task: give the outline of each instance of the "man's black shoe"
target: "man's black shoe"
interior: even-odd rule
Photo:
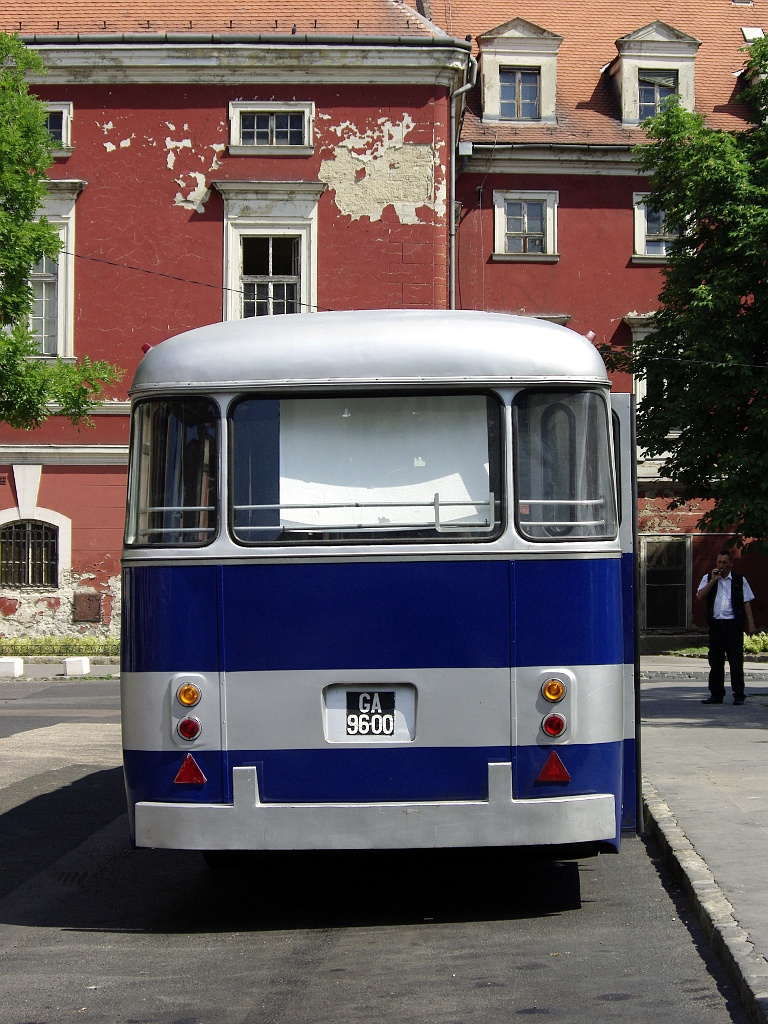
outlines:
[[[735,705],[740,706],[744,704],[744,698],[740,698],[736,697],[733,701],[734,706]]]
[[[700,701],[702,702],[700,703],[709,705],[712,704],[723,704],[723,698],[715,698],[711,696],[707,698]]]

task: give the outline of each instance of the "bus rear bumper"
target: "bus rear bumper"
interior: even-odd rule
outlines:
[[[617,835],[615,797],[612,793],[513,800],[511,763],[489,764],[489,800],[366,804],[282,804],[261,802],[255,767],[233,768],[233,804],[138,802],[135,807],[135,842],[138,847],[211,850],[367,849],[384,847],[392,849],[565,844],[615,840]]]

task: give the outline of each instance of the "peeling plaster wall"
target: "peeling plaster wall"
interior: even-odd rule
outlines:
[[[326,135],[335,134],[339,139],[332,149],[332,155],[322,161],[318,176],[335,191],[335,203],[341,213],[356,220],[366,216],[372,221],[380,220],[385,208],[391,205],[402,224],[418,224],[425,218],[418,211],[430,211],[440,217],[445,215],[445,167],[441,166],[436,145],[410,142],[407,137],[415,128],[413,119],[406,113],[399,122],[382,116],[363,131],[351,122],[326,127]]]
[[[65,635],[120,636],[120,553],[125,502],[125,471],[120,467],[95,466],[90,469],[62,466],[42,466],[37,504],[42,509],[55,509],[72,520],[72,567],[59,573],[59,587],[50,589],[38,588],[0,587],[0,637]],[[101,600],[101,622],[73,622],[73,598],[79,593],[98,594]],[[20,497],[16,492],[16,483],[10,467],[0,467],[0,474],[7,481],[0,489],[0,508],[7,510],[18,508]]]
[[[111,396],[124,401],[145,344],[156,345],[172,335],[222,319],[224,311],[224,206],[214,180],[327,183],[317,205],[317,263],[301,271],[315,274],[319,309],[448,307],[447,151],[449,126],[446,88],[403,84],[315,86],[303,81],[277,85],[38,85],[34,90],[43,100],[72,103],[72,151],[56,158],[50,177],[87,182],[75,204],[76,237],[74,354],[116,363],[126,372]],[[0,588],[0,635],[89,632],[115,634],[119,628],[119,561],[124,513],[125,469],[85,464],[78,466],[43,465],[39,504],[72,520],[72,572],[62,575],[57,591]],[[231,102],[314,103],[315,114],[312,152],[272,154],[267,150],[230,154],[228,111]],[[0,444],[23,447],[31,445],[114,445],[127,443],[127,414],[94,417],[93,429],[77,429],[55,416],[30,435],[0,424]],[[95,624],[72,623],[72,599],[81,590],[102,595],[103,622]],[[14,508],[16,497],[0,486],[0,508]]]
[[[0,637],[86,636],[120,637],[120,575],[98,580],[95,573],[78,574],[66,573],[59,581],[58,589],[50,591],[7,588],[0,589]],[[73,622],[73,603],[75,593],[99,593],[102,604],[102,623]]]

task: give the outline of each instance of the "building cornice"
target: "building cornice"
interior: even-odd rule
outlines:
[[[112,465],[124,466],[128,464],[128,445],[98,445],[15,444],[2,444],[0,448],[0,465],[56,465],[79,466]]]
[[[418,37],[389,36],[225,35],[159,33],[60,36],[22,35],[24,42],[39,51],[48,69],[48,75],[29,77],[33,84],[143,84],[176,83],[226,84],[369,83],[439,84],[453,90],[464,81],[469,61],[470,43],[443,35]]]
[[[543,144],[530,143],[506,145],[497,145],[472,143],[472,152],[462,173],[549,174],[642,176],[631,145],[590,145],[549,143]]]

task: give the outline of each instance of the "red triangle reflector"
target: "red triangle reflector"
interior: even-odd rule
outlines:
[[[192,755],[188,754],[181,766],[174,780],[174,783],[185,784],[200,784],[208,782],[206,778]]]
[[[552,751],[538,776],[536,781],[541,782],[568,782],[572,779],[556,751]]]

